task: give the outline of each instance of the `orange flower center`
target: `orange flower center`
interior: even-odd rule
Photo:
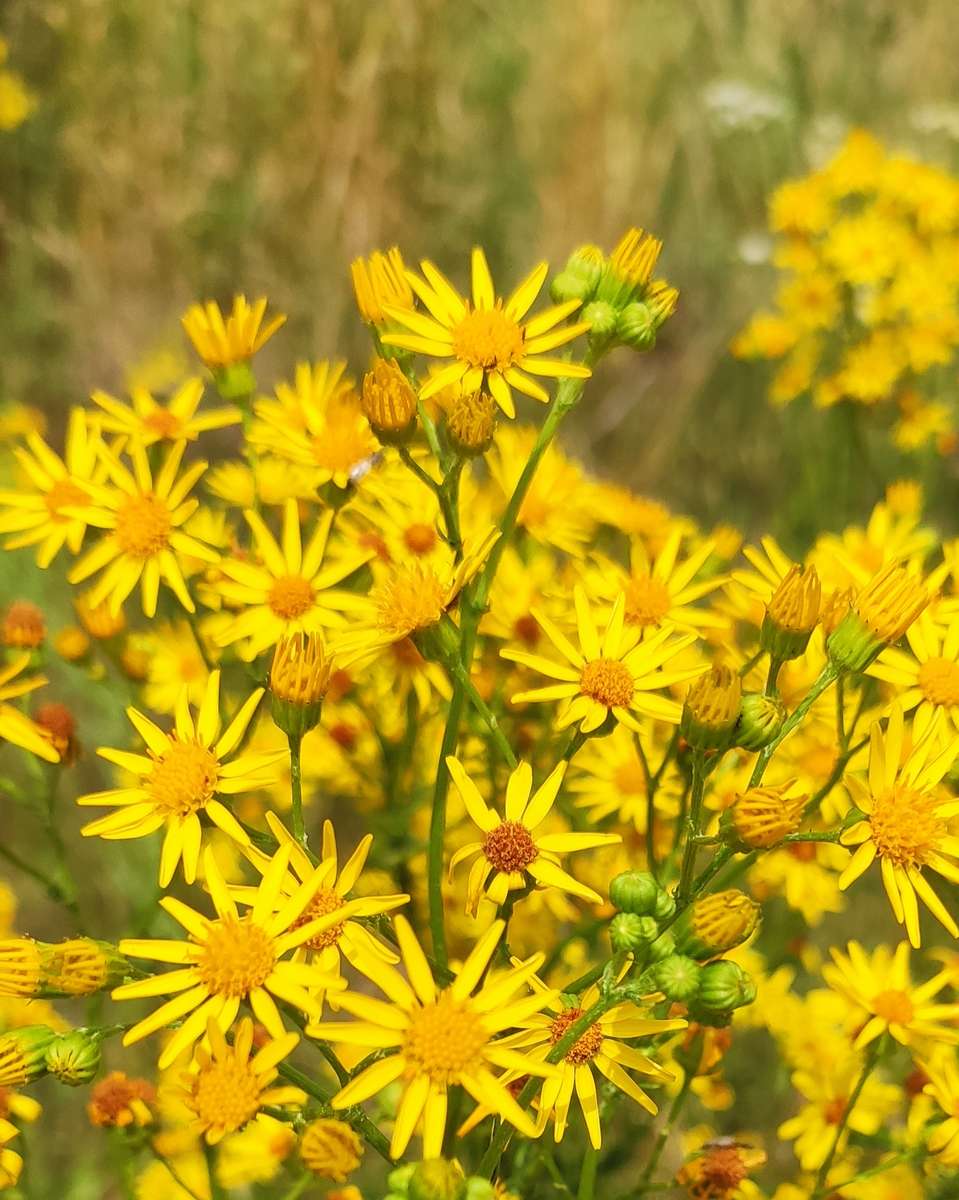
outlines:
[[[469,309],[452,332],[454,355],[461,361],[486,370],[506,370],[522,357],[524,344],[522,327],[498,306],[490,310],[473,310]]]
[[[165,502],[151,492],[147,492],[125,497],[117,511],[116,520],[116,538],[122,550],[132,557],[146,560],[158,554],[168,545],[172,524],[171,514]]]
[[[67,479],[60,479],[55,482],[44,497],[44,502],[52,520],[59,524],[65,523],[72,519],[62,512],[63,508],[88,505],[90,498],[89,494],[78,485]]]
[[[268,595],[267,602],[274,615],[282,620],[291,621],[299,619],[312,608],[315,600],[315,590],[309,581],[297,575],[288,575],[276,579]]]
[[[487,834],[484,845],[484,853],[488,861],[499,871],[506,873],[522,871],[537,858],[538,852],[531,835],[524,825],[516,821],[504,821]]]
[[[434,1083],[444,1086],[457,1080],[462,1073],[479,1065],[489,1038],[479,1015],[473,1011],[468,1001],[460,1002],[453,999],[448,991],[443,991],[434,1003],[421,1006],[413,1011],[402,1051],[409,1065],[407,1072],[411,1075],[426,1074]]]
[[[181,421],[176,415],[168,410],[158,406],[142,419],[146,429],[161,438],[173,439],[180,435],[181,429]]]
[[[299,927],[313,920],[345,907],[345,900],[331,888],[322,887],[317,889],[303,913],[294,923],[294,927]],[[339,923],[307,940],[304,946],[314,950],[321,950],[338,942],[343,930],[343,923]]]
[[[231,1047],[224,1058],[214,1060],[200,1069],[193,1081],[188,1103],[205,1127],[221,1128],[229,1132],[239,1129],[256,1115],[260,1101],[260,1082],[248,1061],[240,1061]]]
[[[574,1065],[583,1065],[595,1058],[601,1047],[602,1035],[599,1025],[593,1025],[580,1037],[566,1053],[564,1060]],[[572,1025],[583,1016],[583,1009],[574,1007],[563,1012],[552,1021],[550,1028],[550,1040],[554,1046],[564,1037]]]
[[[621,661],[605,658],[600,658],[587,663],[581,672],[580,689],[583,694],[609,708],[628,705],[632,698],[635,690],[633,678],[629,670]]]
[[[918,673],[918,685],[926,699],[934,705],[948,706],[959,705],[959,664],[942,658],[930,658],[920,666]]]
[[[166,814],[183,816],[203,808],[214,794],[218,780],[219,764],[215,754],[195,740],[181,741],[171,734],[170,749],[156,759],[146,786],[153,804]]]
[[[263,984],[273,969],[276,957],[272,941],[263,929],[246,918],[241,920],[228,915],[210,924],[196,966],[199,977],[212,995],[235,997],[245,996]]]
[[[873,999],[873,1007],[875,1014],[891,1024],[909,1025],[914,1016],[914,1008],[910,997],[905,991],[891,989],[882,992]]]
[[[625,619],[627,623],[645,628],[658,625],[670,610],[672,602],[669,592],[663,582],[648,575],[632,576],[625,587]]]
[[[378,445],[372,434],[367,421],[358,412],[346,419],[326,422],[321,433],[311,439],[312,456],[317,466],[332,474],[348,473],[359,464],[377,451]]]
[[[406,528],[403,535],[404,542],[408,550],[415,555],[424,555],[429,553],[436,547],[438,536],[434,528],[424,523],[413,523]]]
[[[895,865],[905,867],[923,865],[928,855],[947,832],[945,822],[936,815],[937,797],[931,792],[899,787],[873,799],[873,809],[868,818],[874,843],[880,856],[890,859]]]

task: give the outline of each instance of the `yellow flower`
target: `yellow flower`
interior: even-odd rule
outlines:
[[[240,410],[232,405],[196,415],[205,387],[199,378],[191,378],[180,386],[166,405],[158,403],[147,389],[140,387],[132,389],[130,407],[106,393],[97,389],[91,395],[91,399],[106,415],[99,418],[100,426],[105,430],[129,436],[147,446],[160,441],[195,441],[202,432],[238,424],[242,418]]]
[[[580,883],[560,868],[558,855],[621,842],[620,834],[577,832],[536,834],[535,830],[551,812],[563,781],[568,763],[562,761],[532,795],[532,768],[524,761],[511,773],[506,789],[505,814],[502,819],[488,807],[459,760],[451,756],[446,761],[450,774],[472,820],[484,836],[483,842],[470,842],[456,851],[450,862],[450,875],[459,863],[473,857],[477,859],[471,870],[467,890],[467,911],[475,916],[481,894],[498,906],[505,902],[509,891],[525,888],[531,879],[543,887],[555,887],[595,904],[603,900],[594,890]]]
[[[225,601],[244,608],[216,638],[219,645],[229,645],[242,640],[244,654],[251,659],[295,632],[314,632],[341,619],[335,610],[353,604],[353,598],[331,590],[371,557],[373,551],[355,550],[341,556],[337,562],[324,564],[334,511],[323,511],[305,548],[302,544],[297,502],[289,498],[284,506],[281,544],[277,541],[260,515],[251,509],[245,513],[261,562],[257,564],[244,557],[224,559],[219,566],[224,578],[214,586]]]
[[[183,440],[171,447],[155,477],[142,444],[131,447],[132,474],[110,450],[100,449],[111,486],[87,484],[91,499],[77,504],[69,510],[88,523],[109,532],[70,570],[68,581],[79,584],[100,570],[104,571],[89,593],[88,602],[93,608],[108,599],[112,613],[117,613],[139,580],[144,615],[155,616],[161,578],[188,612],[196,611],[176,555],[189,556],[211,563],[218,562],[218,554],[180,528],[198,508],[199,500],[186,498],[208,465],[203,461],[194,463],[176,478],[186,444]]]
[[[937,787],[959,754],[959,737],[949,738],[944,747],[939,738],[940,724],[933,722],[903,762],[904,726],[902,706],[894,705],[884,734],[878,721],[872,727],[867,778],[852,774],[845,779],[853,802],[864,817],[844,829],[840,839],[842,845],[857,848],[839,881],[844,891],[879,857],[883,883],[896,920],[905,927],[912,946],[920,946],[917,895],[954,938],[959,936],[959,926],[928,883],[923,872],[927,867],[952,882],[959,882],[959,842],[949,833],[948,820],[959,812],[959,800],[941,794]]]
[[[303,1105],[307,1094],[297,1087],[271,1086],[278,1076],[277,1064],[289,1055],[300,1041],[297,1033],[284,1034],[268,1042],[251,1058],[254,1031],[252,1019],[244,1017],[236,1027],[233,1044],[228,1047],[223,1032],[212,1016],[206,1025],[210,1050],[199,1046],[192,1069],[183,1077],[185,1103],[195,1116],[193,1128],[202,1133],[210,1146],[220,1142],[225,1135],[239,1130],[255,1117],[263,1106]]]
[[[661,1084],[672,1079],[671,1074],[633,1044],[633,1039],[651,1037],[686,1028],[687,1022],[682,1019],[659,1020],[649,1017],[646,1010],[633,1002],[624,1002],[610,1009],[575,1042],[559,1065],[559,1073],[545,1082],[538,1098],[537,1135],[553,1120],[555,1142],[561,1142],[567,1127],[569,1109],[574,1090],[582,1111],[591,1145],[598,1150],[602,1142],[600,1111],[594,1068],[612,1084],[653,1116],[658,1107],[628,1072],[637,1071]],[[519,1021],[520,1031],[504,1039],[503,1044],[541,1063],[570,1028],[599,999],[598,985],[587,988],[577,999],[574,1007],[566,1007],[536,978],[531,983],[545,999],[545,1010]],[[507,1072],[500,1082],[511,1082],[523,1073],[518,1066]]]
[[[220,368],[247,361],[261,348],[286,321],[285,315],[278,314],[263,326],[267,303],[266,298],[260,298],[251,305],[242,294],[234,297],[232,312],[225,320],[218,304],[212,301],[192,305],[181,319],[183,327],[201,360],[210,368]]]
[[[959,729],[959,620],[952,620],[945,629],[926,611],[905,632],[911,653],[894,646],[887,647],[865,673],[892,684],[896,689],[896,701],[906,713],[914,709],[915,736],[920,739],[938,713],[945,713],[954,728]]]
[[[211,673],[195,722],[191,714],[186,691],[181,691],[173,732],[165,733],[136,708],[127,708],[127,716],[146,744],[147,755],[109,748],[98,749],[99,756],[138,777],[135,785],[79,796],[78,805],[107,805],[118,810],[84,826],[82,835],[118,840],[141,837],[165,827],[159,874],[160,886],[167,887],[181,859],[186,882],[195,881],[202,837],[201,813],[242,846],[248,844],[249,837],[232,813],[216,796],[238,794],[269,783],[275,775],[271,768],[285,755],[283,751],[256,755],[244,754],[229,761],[242,740],[264,692],[258,688],[248,698],[221,735],[219,670]]]
[[[886,946],[878,946],[869,957],[858,942],[850,941],[845,955],[833,946],[830,951],[834,964],[823,967],[823,979],[853,1007],[858,1022],[864,1021],[854,1043],[855,1050],[861,1049],[888,1031],[896,1041],[909,1047],[924,1039],[940,1043],[959,1044],[959,1004],[932,1003],[933,998],[952,982],[952,972],[947,968],[919,986],[912,986],[909,967],[910,946],[902,941],[891,954]]]
[[[661,669],[696,639],[692,633],[675,637],[668,626],[641,642],[642,631],[638,627],[625,628],[625,595],[619,594],[602,639],[598,636],[583,590],[577,586],[574,591],[580,649],[576,649],[559,629],[538,609],[531,614],[566,661],[560,664],[534,654],[508,648],[501,651],[501,655],[560,682],[550,686],[516,694],[511,698],[513,703],[562,701],[558,729],[577,723],[584,734],[598,729],[610,715],[636,732],[643,732],[634,712],[678,725],[682,709],[676,701],[652,694],[654,690],[688,680],[703,673],[708,667]]]
[[[20,1176],[23,1164],[22,1157],[8,1147],[8,1143],[19,1135],[19,1130],[10,1122],[0,1117],[0,1191],[15,1187]]]
[[[219,1144],[216,1165],[217,1179],[226,1190],[269,1182],[276,1178],[297,1143],[296,1134],[288,1124],[261,1112],[255,1119],[240,1132],[228,1136]]]
[[[929,1151],[937,1156],[941,1163],[951,1168],[959,1167],[959,1063],[954,1050],[943,1048],[928,1061],[922,1062],[921,1067],[929,1080],[923,1091],[935,1100],[946,1119],[933,1128],[927,1143]]]
[[[88,1117],[94,1126],[124,1128],[131,1125],[142,1127],[153,1122],[151,1107],[157,1101],[154,1089],[145,1079],[131,1078],[121,1071],[114,1071],[100,1080],[92,1087],[87,1108]]]
[[[91,495],[87,485],[101,480],[106,472],[98,460],[99,432],[82,409],[74,408],[69,415],[63,459],[57,455],[37,432],[28,432],[25,447],[16,447],[14,453],[29,482],[29,486],[0,492],[0,533],[10,534],[4,544],[6,550],[37,545],[36,562],[41,567],[48,567],[65,543],[73,555],[79,552],[89,522],[75,512],[76,508],[90,503]]]
[[[351,274],[357,305],[363,320],[368,324],[381,327],[387,324],[387,307],[413,309],[414,295],[406,276],[406,272],[400,249],[395,246],[385,252],[375,251],[367,258],[357,257],[351,264]]]
[[[567,790],[576,796],[575,805],[584,811],[591,822],[599,823],[614,814],[618,823],[630,826],[638,833],[647,833],[648,800],[648,780],[636,748],[636,735],[622,726],[617,726],[610,736],[590,740],[575,757],[573,764],[574,777],[567,785]],[[656,817],[675,817],[684,785],[674,762],[670,760],[664,771],[655,795]],[[656,762],[663,757],[666,748],[664,744],[653,751]]]
[[[185,621],[161,623],[147,635],[146,644],[148,655],[147,673],[143,693],[143,699],[147,707],[159,713],[173,713],[182,690],[186,688],[189,702],[199,706],[208,685],[209,668],[191,626]]]
[[[554,1067],[504,1047],[496,1035],[529,1017],[555,998],[557,993],[546,991],[513,999],[545,960],[541,953],[508,971],[495,973],[481,982],[506,926],[496,920],[476,943],[449,986],[438,990],[423,952],[408,922],[395,916],[394,924],[409,983],[396,969],[380,960],[365,960],[360,967],[390,999],[391,1005],[361,993],[345,992],[337,996],[337,1005],[360,1019],[352,1022],[327,1022],[308,1025],[308,1035],[364,1048],[395,1051],[364,1069],[333,1097],[332,1106],[338,1109],[361,1103],[400,1079],[404,1083],[389,1151],[394,1158],[403,1155],[421,1117],[423,1122],[423,1158],[439,1157],[446,1126],[448,1088],[458,1084],[474,1099],[530,1137],[535,1136],[535,1125],[489,1068],[498,1067],[548,1077],[557,1073]]]
[[[319,867],[315,867],[308,855],[274,813],[267,812],[266,821],[280,847],[289,850],[290,859],[289,870],[281,880],[278,902],[282,905],[299,893],[308,880],[313,880],[313,890],[306,900],[300,920],[312,920],[335,912],[338,920],[300,945],[293,954],[293,961],[311,961],[325,973],[336,977],[340,974],[341,956],[354,965],[364,956],[392,963],[397,961],[396,956],[372,935],[360,919],[381,915],[409,902],[409,896],[404,894],[349,896],[361,878],[373,841],[371,834],[365,836],[345,863],[340,868],[334,827],[329,820],[324,820]],[[245,850],[246,856],[258,871],[265,876],[272,859],[251,846]],[[230,892],[240,904],[253,904],[258,889],[236,887]]]
[[[465,392],[479,391],[484,384],[506,416],[515,417],[512,388],[545,403],[549,395],[531,376],[584,379],[591,374],[585,365],[544,356],[549,352],[573,340],[589,328],[588,323],[557,326],[581,305],[577,299],[549,308],[532,319],[525,319],[547,276],[549,266],[544,262],[535,267],[505,302],[496,297],[485,254],[477,246],[472,253],[472,300],[463,298],[431,261],[420,262],[425,279],[408,272],[407,279],[430,315],[387,304],[384,312],[408,332],[384,334],[382,342],[436,358],[452,358],[456,361],[430,378],[419,391],[423,400],[458,382]]]
[[[257,1019],[274,1039],[282,1039],[286,1031],[274,997],[316,1018],[321,1010],[313,994],[318,989],[337,989],[341,984],[309,964],[286,961],[283,956],[335,924],[335,914],[299,923],[318,882],[322,866],[277,910],[282,882],[289,866],[290,848],[277,850],[249,914],[241,918],[209,848],[204,852],[204,878],[218,916],[210,920],[170,895],[162,898],[159,904],[188,932],[189,940],[126,939],[119,944],[122,954],[178,965],[175,970],[122,985],[111,994],[118,1001],[166,995],[174,996],[125,1032],[122,1044],[131,1045],[161,1029],[181,1022],[161,1052],[157,1065],[163,1071],[204,1035],[212,1018],[223,1032],[232,1025],[242,1001],[247,1001]]]
[[[44,676],[17,677],[30,665],[31,656],[29,652],[24,652],[4,666],[0,664],[0,741],[6,741],[53,763],[59,762],[60,756],[52,743],[51,735],[6,701],[19,698],[45,685],[47,681]]]

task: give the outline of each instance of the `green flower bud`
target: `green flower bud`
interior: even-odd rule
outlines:
[[[416,1165],[409,1181],[408,1195],[410,1200],[466,1200],[466,1181],[462,1169],[455,1163],[441,1158],[423,1161]]]
[[[648,959],[651,963],[655,963],[672,955],[675,951],[675,941],[671,930],[666,930],[653,941],[649,948],[648,955]]]
[[[617,875],[610,884],[609,893],[610,900],[614,906],[622,912],[645,915],[653,912],[659,895],[662,889],[650,873],[636,870],[629,870]]]
[[[779,734],[786,717],[785,706],[776,698],[758,693],[748,693],[742,696],[739,723],[736,730],[736,745],[751,751],[758,751],[771,743]]]
[[[744,893],[735,888],[698,898],[683,913],[673,927],[678,952],[702,960],[713,958],[741,944],[756,930],[760,917],[760,906]]]
[[[610,940],[614,951],[633,951],[645,948],[658,936],[658,925],[652,917],[623,912],[616,915],[609,924]]]
[[[647,304],[641,301],[635,301],[626,305],[619,314],[616,329],[617,336],[621,343],[641,352],[653,349],[656,342],[657,323],[653,312]]]
[[[407,1196],[410,1180],[414,1171],[416,1168],[416,1164],[407,1164],[391,1171],[387,1178],[387,1183],[391,1191],[405,1197]]]
[[[676,909],[676,902],[673,895],[661,889],[657,894],[652,912],[657,921],[663,922],[670,919],[674,916]]]
[[[69,1086],[78,1086],[88,1083],[96,1076],[101,1062],[100,1037],[94,1032],[84,1029],[78,1029],[56,1038],[47,1049],[45,1059],[47,1070],[61,1082]]]
[[[920,579],[901,566],[890,563],[859,592],[849,610],[827,640],[827,653],[833,666],[842,672],[860,672],[865,670],[886,646],[898,642],[912,623],[929,603],[931,595]]]
[[[696,961],[686,956],[674,954],[664,958],[650,969],[650,973],[658,990],[671,1000],[685,1002],[695,998],[700,987],[700,977],[702,969]]]
[[[586,303],[595,290],[603,273],[605,262],[605,257],[601,249],[594,245],[585,245],[576,249],[570,256],[562,272],[553,279],[550,286],[550,294],[555,303],[559,304],[572,299],[578,299]]]
[[[256,381],[248,361],[240,361],[224,366],[216,367],[212,369],[214,383],[220,396],[225,400],[234,401],[246,399],[251,399],[256,387]]]
[[[695,1006],[696,1014],[702,1012],[720,1016],[726,1015],[738,1008],[753,1002],[757,993],[753,980],[737,963],[727,960],[721,960],[702,967],[699,989]]]
[[[0,1087],[17,1087],[34,1080],[45,1074],[47,1070],[45,1061],[46,1051],[57,1035],[48,1026],[38,1025],[19,1028],[0,1035]]]
[[[557,305],[573,299],[587,300],[593,291],[593,286],[589,280],[565,269],[553,278],[550,285],[550,296]]]
[[[602,340],[608,339],[616,332],[618,317],[618,312],[614,307],[605,301],[596,300],[591,302],[582,310],[581,319],[590,322],[590,337]]]
[[[487,1180],[477,1176],[472,1176],[467,1179],[466,1195],[465,1200],[496,1200],[497,1193],[492,1183]]]
[[[723,665],[716,665],[691,683],[685,701],[680,724],[681,735],[692,748],[702,750],[724,750],[731,742],[740,711],[741,681],[738,673]]]

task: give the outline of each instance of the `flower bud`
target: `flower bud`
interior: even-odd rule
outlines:
[[[551,282],[550,293],[554,303],[560,304],[573,299],[581,300],[585,304],[589,300],[598,284],[604,268],[605,258],[601,249],[594,245],[584,245],[573,252],[562,271]]]
[[[621,911],[612,919],[609,926],[609,936],[614,951],[635,951],[646,947],[657,937],[659,930],[654,918]]]
[[[804,653],[819,616],[821,597],[821,585],[815,567],[793,564],[774,592],[768,604],[760,633],[760,647],[778,661],[786,661],[797,657]]]
[[[736,729],[735,744],[749,751],[757,751],[768,745],[778,737],[786,718],[786,709],[782,702],[777,698],[759,693],[747,693],[742,696],[739,722]]]
[[[606,301],[596,300],[590,303],[582,310],[581,319],[590,323],[589,337],[602,341],[609,339],[616,332],[618,319],[618,311]]]
[[[8,648],[35,649],[41,646],[45,639],[46,629],[43,611],[33,602],[25,600],[18,600],[11,603],[4,611],[0,620],[0,643]]]
[[[250,401],[256,387],[255,377],[248,361],[244,360],[220,366],[211,367],[214,384],[220,397],[228,401]]]
[[[634,301],[623,308],[619,314],[616,329],[618,339],[621,343],[641,352],[651,350],[656,344],[656,324],[653,312],[647,303],[640,301]]]
[[[646,957],[650,963],[656,963],[675,953],[675,940],[671,930],[666,930],[657,937],[651,944]]]
[[[76,938],[54,944],[39,942],[26,937],[0,940],[0,995],[52,998],[91,995],[117,986],[129,972],[129,962],[112,944],[88,938]]]
[[[827,652],[831,661],[841,672],[860,672],[865,670],[885,647],[898,641],[931,600],[931,596],[918,578],[899,565],[888,564],[859,593],[848,612],[827,640]]]
[[[477,1176],[470,1176],[466,1182],[465,1200],[506,1200],[507,1194],[500,1191],[489,1181]]]
[[[754,787],[737,796],[729,813],[731,827],[729,831],[740,844],[746,847],[764,849],[777,844],[785,837],[797,831],[801,822],[808,797],[806,793],[794,794],[795,780],[782,785]]]
[[[67,1086],[79,1086],[91,1082],[98,1072],[101,1062],[100,1036],[86,1029],[78,1029],[66,1034],[60,1035],[47,1048],[45,1061],[48,1072]]]
[[[650,280],[663,244],[657,239],[641,229],[631,228],[621,239],[611,254],[596,289],[596,297],[605,300],[620,308],[634,299],[641,298]]]
[[[464,1200],[466,1193],[466,1179],[458,1163],[439,1158],[424,1161],[417,1164],[410,1178],[408,1192],[409,1200]]]
[[[111,611],[109,601],[103,601],[92,607],[86,595],[75,600],[74,605],[78,618],[86,631],[92,638],[99,640],[107,640],[120,634],[126,628],[126,621],[122,608],[115,613]]]
[[[651,873],[635,870],[628,870],[617,875],[610,884],[609,897],[613,905],[622,912],[643,915],[652,913],[661,890],[659,885]]]
[[[322,703],[332,675],[332,664],[327,656],[321,635],[298,632],[280,641],[276,648],[270,675],[273,721],[287,736],[298,739],[315,727],[320,718]]]
[[[719,750],[729,745],[740,712],[741,682],[739,674],[724,665],[717,665],[691,682],[686,698],[680,724],[681,734],[692,748],[702,750]]]
[[[362,1142],[347,1123],[334,1119],[320,1118],[310,1123],[304,1130],[300,1141],[299,1152],[304,1165],[316,1175],[342,1183],[359,1165],[363,1150]]]
[[[0,1087],[17,1087],[34,1080],[46,1073],[45,1055],[49,1046],[57,1035],[48,1026],[39,1025],[19,1028],[0,1035]]]
[[[820,624],[827,637],[834,632],[849,611],[855,599],[855,591],[851,588],[834,590],[828,597],[823,600],[820,615]]]
[[[396,445],[406,443],[415,431],[417,411],[416,395],[402,370],[395,361],[376,358],[370,371],[364,376],[361,393],[361,409],[379,440],[387,444]]]
[[[482,390],[463,394],[451,400],[446,408],[446,429],[454,449],[463,457],[476,457],[486,452],[492,444],[496,428],[496,415],[497,407],[491,396]]]
[[[664,280],[653,280],[646,290],[645,301],[653,316],[655,327],[657,331],[675,311],[678,303],[679,294],[678,289],[670,285]]]
[[[671,919],[675,913],[676,909],[676,902],[673,895],[661,889],[657,894],[654,904],[652,915],[660,922]]]
[[[649,974],[653,980],[657,989],[663,993],[668,999],[679,1002],[685,1002],[694,998],[699,991],[702,968],[695,960],[684,955],[672,954],[658,962],[650,969]]]
[[[357,305],[362,318],[367,324],[378,327],[385,327],[389,320],[384,307],[411,309],[414,304],[414,295],[406,277],[404,264],[400,250],[394,246],[386,252],[375,251],[367,259],[357,258],[351,263],[351,273]]]
[[[677,951],[701,960],[715,957],[741,944],[756,930],[760,917],[760,907],[744,893],[736,889],[730,889],[699,898],[685,910],[673,927]]]
[[[416,1164],[406,1164],[393,1170],[388,1174],[387,1183],[391,1194],[395,1193],[404,1197],[408,1196],[409,1183],[411,1176],[416,1168]]]
[[[698,995],[690,1011],[700,1023],[710,1024],[704,1017],[726,1017],[737,1008],[752,1003],[756,996],[755,984],[745,970],[736,963],[728,960],[721,960],[706,965],[702,970]]]
[[[53,641],[54,649],[64,660],[72,663],[81,662],[89,654],[91,643],[90,638],[85,631],[78,626],[67,626],[58,632]]]

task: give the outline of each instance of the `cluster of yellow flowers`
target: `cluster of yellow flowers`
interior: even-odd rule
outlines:
[[[955,371],[959,334],[959,180],[943,170],[886,151],[873,135],[855,130],[828,165],[778,188],[770,199],[770,229],[779,238],[773,262],[784,277],[773,310],[758,312],[732,343],[738,357],[773,360],[779,364],[770,386],[771,401],[779,406],[808,395],[818,408],[844,403],[892,410],[894,443],[909,451],[931,443],[943,454],[956,448],[957,417],[947,381]]]
[[[262,301],[191,307],[182,324],[207,372],[158,397],[138,387],[128,403],[100,392],[70,414],[62,455],[34,428],[14,446],[0,500],[0,533],[17,569],[66,567],[76,619],[49,633],[50,609],[14,598],[0,619],[3,794],[41,819],[46,841],[32,848],[5,839],[0,854],[63,905],[73,936],[59,944],[12,934],[12,899],[0,930],[0,1184],[14,1185],[22,1159],[7,1143],[40,1111],[22,1088],[44,1076],[91,1088],[87,1114],[133,1157],[137,1197],[211,1197],[256,1183],[265,1195],[299,1195],[321,1177],[339,1200],[539,1197],[578,1170],[578,1200],[610,1195],[625,1162],[627,1192],[681,1191],[693,1198],[953,1195],[959,1179],[959,955],[939,949],[930,978],[914,983],[909,960],[931,918],[956,938],[948,888],[959,881],[959,801],[948,783],[959,753],[959,546],[924,525],[918,485],[893,484],[864,527],[823,535],[797,561],[770,538],[749,546],[728,526],[706,531],[652,499],[590,477],[554,440],[604,354],[651,350],[678,297],[655,273],[660,243],[634,229],[610,252],[582,246],[550,282],[551,306],[536,306],[550,273],[544,262],[502,299],[477,248],[466,296],[429,260],[410,270],[396,249],[354,263],[353,283],[375,356],[359,384],[340,362],[302,363],[267,396],[257,387],[252,358],[283,324]],[[57,797],[69,789],[72,803],[100,810],[82,829],[155,875],[158,901],[115,946],[75,880]],[[772,1037],[793,1079],[768,1077],[796,1163],[775,1177],[759,1136],[717,1114],[733,1112],[739,1038]],[[823,966],[808,933],[872,883],[884,888],[889,907],[867,912],[896,946],[851,944]],[[128,697],[129,739],[78,762],[88,720],[59,701],[33,702],[70,684]],[[157,1075],[99,1074],[103,1057],[158,1036]],[[48,1000],[98,996],[83,1027],[70,1028]],[[539,423],[517,424],[517,395],[545,404]],[[715,1124],[684,1127],[696,1105]]]

